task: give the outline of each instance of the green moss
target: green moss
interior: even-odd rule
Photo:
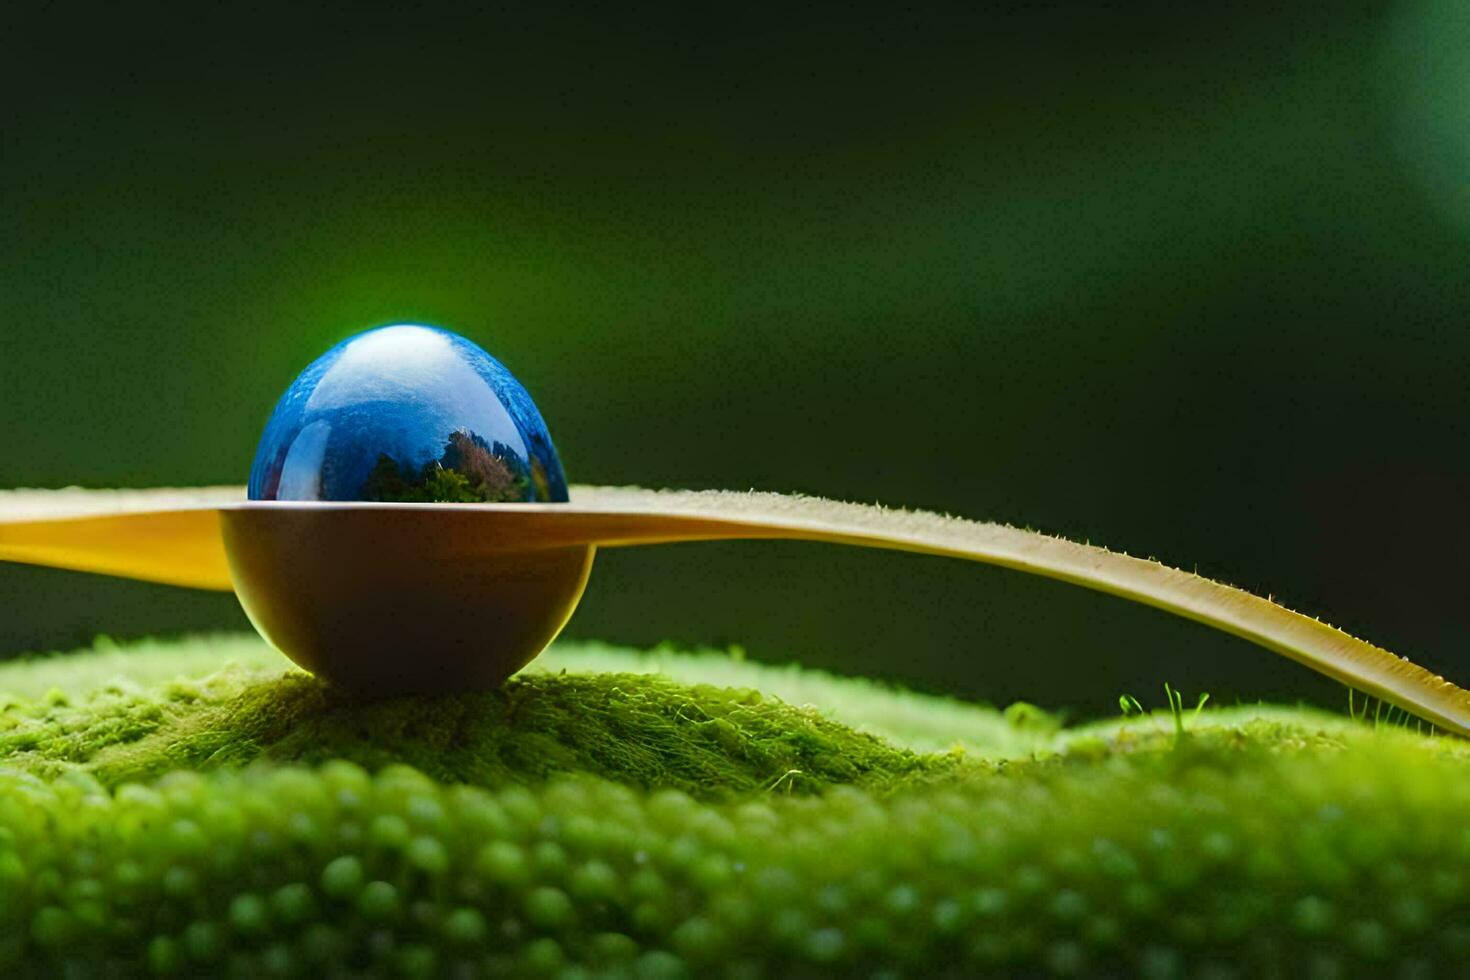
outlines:
[[[945,751],[956,747],[987,757],[1021,757],[1050,742],[1047,731],[1006,718],[1001,712],[952,699],[909,694],[863,678],[840,677],[791,665],[775,666],[745,660],[740,651],[677,651],[665,648],[644,652],[591,643],[559,643],[532,663],[526,673],[655,673],[685,684],[758,690],[794,705],[820,705],[823,715],[917,751]],[[144,642],[123,648],[104,638],[91,650],[0,664],[0,695],[39,701],[52,692],[69,691],[76,697],[112,687],[131,693],[181,679],[183,694],[226,666],[258,679],[278,677],[292,668],[288,661],[253,636],[229,635],[195,636],[184,641]]]
[[[316,763],[342,758],[373,769],[392,763],[410,764],[438,780],[486,785],[541,779],[555,772],[589,772],[642,787],[669,787],[706,797],[749,793],[785,781],[800,792],[842,782],[878,788],[946,772],[963,763],[959,755],[920,754],[830,720],[812,708],[798,708],[754,690],[684,685],[654,673],[526,673],[496,691],[378,701],[359,700],[298,671],[232,667],[193,681],[180,679],[152,688],[115,681],[91,692],[10,698],[0,729],[0,757],[11,767],[50,778],[69,771],[87,772],[107,785],[156,777],[174,769],[202,770],[257,761]],[[24,676],[26,665],[8,669]]]
[[[338,698],[247,641],[219,640],[76,655],[0,667],[0,689],[11,690],[0,751],[0,958],[9,972],[466,975],[738,976],[799,973],[1191,975],[1454,973],[1470,951],[1470,761],[1464,744],[1292,709],[1205,710],[1180,739],[1166,714],[1058,731],[989,709],[882,690],[869,684],[716,658],[570,648],[502,693],[362,705]],[[769,691],[784,684],[884,738],[777,699]],[[963,748],[934,755],[935,726],[920,721],[925,706],[954,725]],[[165,681],[204,666],[207,648],[238,661],[223,672]]]

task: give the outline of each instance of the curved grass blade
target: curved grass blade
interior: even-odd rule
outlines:
[[[1470,735],[1470,693],[1402,658],[1326,624],[1245,591],[1152,561],[1015,527],[920,512],[778,494],[717,491],[653,491],[636,488],[575,487],[571,504],[452,505],[460,512],[473,507],[487,542],[506,550],[584,543],[613,547],[715,539],[796,539],[923,553],[977,561],[1068,582],[1159,608],[1241,637],[1461,735]],[[397,508],[444,507],[438,504],[246,503],[239,488],[214,488],[198,491],[14,491],[0,494],[0,560],[24,561],[208,588],[230,587],[215,512],[225,508],[252,507],[319,511],[328,520],[332,511],[376,509],[388,516]]]

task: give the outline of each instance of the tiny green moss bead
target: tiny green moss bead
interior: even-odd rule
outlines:
[[[1051,886],[1051,877],[1046,870],[1036,865],[1022,865],[1015,873],[1014,878],[1015,890],[1019,896],[1035,896],[1043,893]]]
[[[206,859],[208,866],[209,872],[222,878],[232,876],[238,872],[244,860],[241,848],[229,842],[222,842],[211,851]]]
[[[9,890],[15,888],[26,878],[26,866],[24,860],[13,851],[5,850],[0,852],[0,890]]]
[[[148,876],[144,869],[137,861],[130,859],[123,859],[113,868],[112,879],[119,890],[130,891],[137,888],[148,880]],[[0,862],[3,862],[3,856],[0,856]],[[4,875],[0,875],[2,881]]]
[[[1049,909],[1053,917],[1062,922],[1071,923],[1079,921],[1085,917],[1089,908],[1089,903],[1085,896],[1074,890],[1068,889],[1063,889],[1053,896],[1049,904]]]
[[[619,885],[618,875],[610,865],[601,860],[594,859],[584,863],[573,871],[568,886],[572,895],[586,901],[612,901],[617,897]]]
[[[1470,953],[1470,924],[1462,923],[1451,923],[1440,930],[1439,939],[1442,945],[1454,956],[1463,957]]]
[[[370,882],[363,888],[357,899],[356,905],[359,912],[368,922],[385,922],[398,916],[400,909],[400,901],[398,890],[390,883],[381,880]]]
[[[545,929],[559,929],[569,925],[574,918],[575,910],[571,901],[565,893],[556,887],[542,886],[533,889],[526,895],[523,906],[526,917],[532,924]]]
[[[369,840],[375,845],[393,850],[400,850],[410,841],[411,833],[407,821],[395,814],[381,814],[373,819],[369,828]]]
[[[269,928],[269,916],[265,901],[258,895],[251,893],[244,893],[234,897],[230,903],[228,911],[228,918],[233,929],[243,935],[259,935]]]
[[[634,872],[628,882],[628,892],[633,898],[654,901],[663,901],[668,896],[668,886],[662,877],[657,871],[650,867],[643,867]]]
[[[77,924],[73,915],[65,909],[55,906],[44,906],[37,911],[32,919],[31,930],[32,937],[37,944],[46,948],[59,948],[72,941],[77,931]]]
[[[371,929],[365,936],[358,938],[358,943],[368,958],[379,964],[385,964],[389,961],[397,947],[397,939],[393,931],[388,928],[379,927]]]
[[[529,864],[522,849],[513,843],[499,840],[490,842],[480,849],[476,858],[476,868],[479,873],[491,882],[510,887],[517,887],[528,883],[531,876]]]
[[[1215,830],[1205,834],[1201,839],[1200,844],[1201,853],[1217,862],[1227,862],[1235,855],[1237,849],[1235,839],[1229,834],[1220,830]]]
[[[522,953],[522,960],[528,971],[540,974],[550,974],[562,967],[565,962],[565,954],[558,942],[548,937],[541,937],[526,944]]]
[[[784,943],[795,944],[803,942],[811,928],[811,916],[802,908],[791,906],[775,910],[771,913],[768,926],[772,935]]]
[[[150,971],[158,975],[167,975],[179,971],[183,962],[183,956],[177,941],[169,936],[161,935],[155,937],[149,942],[146,955]]]
[[[1301,935],[1314,937],[1327,935],[1331,930],[1334,920],[1333,909],[1331,903],[1317,896],[1307,896],[1297,901],[1292,909],[1291,920],[1293,928]]]
[[[60,870],[54,867],[41,867],[36,873],[34,881],[36,893],[42,896],[54,896],[60,894],[64,883],[64,879]]]
[[[223,949],[223,938],[219,927],[215,923],[204,921],[196,921],[186,927],[182,936],[182,944],[191,959],[200,962],[212,962],[218,959]]]
[[[1043,952],[1042,960],[1051,973],[1058,976],[1073,976],[1082,972],[1087,962],[1087,955],[1082,946],[1070,939],[1049,944]]]
[[[663,933],[674,919],[668,908],[662,902],[655,900],[644,900],[636,903],[632,910],[632,923],[639,932],[652,935]]]
[[[354,789],[346,787],[341,787],[334,791],[333,800],[339,811],[344,814],[355,814],[365,808],[367,795]]]
[[[722,930],[708,919],[702,916],[696,916],[686,920],[677,927],[670,936],[671,945],[686,958],[693,960],[704,960],[713,958],[718,954],[724,943],[724,936]]]
[[[430,946],[419,943],[405,944],[396,950],[393,959],[396,972],[401,976],[413,978],[426,978],[435,975],[438,959],[435,950]]]
[[[292,813],[287,822],[285,835],[287,839],[297,844],[312,844],[321,843],[324,839],[324,835],[316,819],[310,814],[303,812]]]
[[[1388,912],[1395,927],[1407,933],[1416,935],[1426,932],[1433,923],[1433,915],[1428,903],[1422,896],[1411,893],[1405,893],[1397,896],[1389,905]]]
[[[318,773],[329,786],[337,790],[346,789],[361,795],[369,793],[372,787],[372,777],[364,768],[350,761],[342,759],[332,759],[322,764]]]
[[[587,853],[597,848],[603,839],[598,822],[587,813],[572,812],[562,819],[561,838],[567,846],[580,853]]]
[[[757,921],[758,909],[743,892],[732,888],[712,894],[709,904],[709,913],[733,932],[742,932],[752,929]]]
[[[1430,877],[1430,890],[1440,900],[1446,902],[1453,902],[1459,899],[1464,892],[1466,883],[1465,876],[1461,870],[1456,868],[1438,868],[1433,871]]]
[[[108,917],[101,928],[97,932],[104,934],[112,941],[128,944],[128,948],[135,949],[152,933],[151,924],[130,914],[117,914]],[[4,947],[4,939],[0,937],[0,948]],[[4,963],[3,955],[0,955],[0,966]]]
[[[459,816],[462,826],[475,837],[484,838],[504,838],[512,832],[512,822],[498,802],[477,787],[472,795],[468,794],[469,787],[456,787],[455,792],[467,794],[460,797],[461,801]]]
[[[935,931],[941,935],[952,935],[960,930],[966,921],[966,915],[963,905],[959,902],[951,898],[945,898],[935,903],[931,916]]]
[[[689,975],[688,967],[681,959],[672,953],[662,950],[652,950],[641,955],[633,964],[634,975],[641,980],[679,980]]]
[[[688,794],[674,788],[656,790],[648,800],[647,809],[650,817],[668,829],[677,832],[686,827],[699,805]]]
[[[265,975],[282,977],[294,975],[298,970],[298,963],[290,947],[282,943],[276,942],[266,946],[259,954],[259,962],[261,970]]]
[[[324,923],[314,923],[304,930],[299,941],[300,950],[304,959],[311,963],[327,964],[336,962],[344,956],[348,946],[346,938],[338,928]]]
[[[173,865],[166,870],[161,879],[161,887],[165,895],[175,899],[182,898],[192,895],[198,890],[198,874],[194,869],[183,865]]]
[[[1389,888],[1402,888],[1409,885],[1415,881],[1415,873],[1401,860],[1394,859],[1379,861],[1373,868],[1373,877],[1380,884]]]
[[[421,830],[432,831],[442,831],[448,822],[444,805],[434,793],[420,793],[412,796],[405,807],[406,814],[413,825]]]
[[[449,855],[443,844],[436,838],[429,836],[417,836],[409,844],[404,854],[410,865],[428,875],[437,876],[445,873],[449,866]]]
[[[141,783],[123,783],[113,793],[113,797],[128,810],[145,810],[157,812],[163,809],[163,796],[156,790],[148,788]]]
[[[354,819],[346,819],[336,827],[334,838],[338,850],[345,851],[359,851],[365,842],[366,833],[361,822]]]
[[[324,893],[331,897],[339,899],[349,899],[356,895],[362,887],[365,879],[365,872],[361,862],[356,856],[344,855],[333,860],[325,866],[321,876],[321,886]]]
[[[593,935],[589,944],[590,952],[593,959],[598,965],[613,965],[628,962],[638,955],[639,949],[638,943],[626,934],[614,932],[604,932]]]
[[[1305,961],[1305,973],[1307,980],[1350,980],[1352,973],[1343,965],[1343,960],[1340,956],[1326,952],[1317,952]]]
[[[1126,884],[1121,893],[1122,903],[1125,908],[1139,918],[1151,918],[1158,913],[1161,902],[1158,891],[1144,881],[1131,881]]]
[[[921,902],[921,895],[917,888],[907,883],[896,885],[884,898],[884,907],[891,913],[898,916],[908,915],[917,910]]]
[[[1138,877],[1140,869],[1136,858],[1126,849],[1114,842],[1105,838],[1099,838],[1092,844],[1092,854],[1100,871],[1109,877],[1121,879],[1129,879]]]
[[[271,895],[270,904],[271,910],[275,917],[284,923],[294,925],[302,923],[314,918],[317,913],[316,900],[310,888],[303,883],[297,882],[281,886]]]
[[[431,934],[436,932],[443,917],[443,909],[438,903],[427,898],[412,898],[416,893],[414,884],[410,883],[403,891],[405,910],[404,920],[410,930]]]
[[[685,869],[693,865],[704,852],[704,846],[700,840],[688,835],[683,835],[668,843],[664,850],[664,859],[667,865],[677,869]]]
[[[991,932],[982,932],[972,937],[967,944],[967,954],[972,961],[988,966],[993,966],[1003,962],[1009,952],[1009,947],[1004,937]]]
[[[702,854],[692,865],[689,872],[691,880],[700,887],[711,892],[717,891],[729,882],[733,876],[731,861],[726,855],[718,853]]]
[[[1175,916],[1172,923],[1172,929],[1173,937],[1176,941],[1189,946],[1202,946],[1209,938],[1209,929],[1208,920],[1202,915],[1180,910]]]
[[[1119,945],[1123,935],[1123,929],[1118,920],[1110,915],[1093,915],[1083,927],[1083,934],[1087,941],[1095,946],[1105,948],[1111,948]]]
[[[532,849],[532,859],[537,873],[545,878],[558,878],[566,872],[568,860],[565,850],[561,845],[553,841],[540,841]]]
[[[461,946],[470,946],[482,943],[488,934],[488,928],[483,915],[476,908],[462,907],[454,910],[444,918],[441,928],[443,934],[450,943]]]
[[[93,932],[102,930],[106,924],[109,917],[108,907],[102,902],[89,899],[82,899],[73,903],[69,909],[76,921],[84,930]]]
[[[209,842],[206,834],[193,819],[181,818],[171,824],[166,833],[166,844],[178,853],[189,855],[199,854],[207,848]]]
[[[433,780],[423,772],[413,766],[403,763],[392,763],[385,766],[377,773],[375,781],[378,789],[387,798],[405,798],[416,793],[433,793],[436,788]]]
[[[528,827],[538,822],[542,815],[541,806],[535,795],[524,786],[510,786],[500,792],[499,799],[500,805],[513,822],[521,827]]]
[[[1351,945],[1361,956],[1371,960],[1385,960],[1391,951],[1392,937],[1389,931],[1382,923],[1372,919],[1355,922],[1349,927],[1348,939]]]
[[[1146,977],[1163,979],[1185,976],[1184,959],[1177,950],[1166,946],[1151,945],[1144,948],[1139,955],[1139,972]]]

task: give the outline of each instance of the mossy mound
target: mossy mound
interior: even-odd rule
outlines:
[[[1470,754],[1463,743],[1291,709],[1206,710],[1182,737],[1156,717],[1056,731],[1032,711],[1010,713],[885,690],[867,683],[719,658],[567,647],[501,693],[362,704],[339,699],[250,640],[205,640],[0,666],[0,690],[11,691],[0,730],[0,954],[6,973],[671,976],[1023,974],[1193,976],[1459,975],[1470,954]],[[796,707],[770,693],[779,688],[814,702],[825,711]],[[957,748],[929,752],[947,724]]]
[[[963,763],[960,755],[919,754],[751,689],[681,684],[655,673],[525,673],[495,691],[368,701],[343,693],[298,670],[234,665],[199,679],[177,678],[153,688],[117,679],[75,695],[54,687],[35,700],[11,695],[0,723],[0,758],[9,767],[50,779],[71,771],[85,773],[108,785],[151,779],[180,768],[196,771],[255,763],[320,763],[342,759],[375,770],[394,763],[409,765],[442,782],[490,786],[543,779],[555,773],[590,773],[643,788],[674,788],[705,798],[728,798],[759,791],[787,774],[804,788],[847,783],[878,788],[948,772]],[[42,665],[16,665],[8,673],[21,675]],[[168,659],[166,646],[153,659]]]

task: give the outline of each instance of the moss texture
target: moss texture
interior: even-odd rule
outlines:
[[[1003,712],[720,655],[563,647],[499,693],[361,704],[328,692],[251,639],[219,638],[88,652],[0,667],[0,858],[0,956],[7,973],[662,976],[1025,974],[1191,976],[1459,975],[1470,952],[1470,755],[1464,743],[1292,708],[1205,710],[1180,738],[1167,718],[1146,717],[1063,730],[1033,710]]]

